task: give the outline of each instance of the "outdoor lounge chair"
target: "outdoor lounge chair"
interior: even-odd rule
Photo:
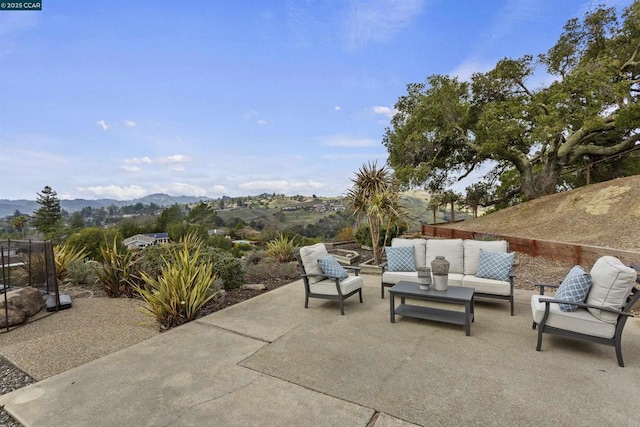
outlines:
[[[533,318],[533,329],[538,328],[537,351],[541,350],[543,332],[547,333],[611,346],[615,347],[618,365],[624,367],[621,346],[622,333],[628,317],[632,317],[630,310],[640,298],[640,290],[634,285],[640,282],[638,274],[640,265],[633,263],[627,268],[619,259],[609,256],[604,256],[597,260],[590,272],[591,284],[584,302],[567,301],[567,298],[559,299],[544,295],[545,288],[559,288],[561,285],[536,284],[540,289],[540,294],[532,296],[531,303]],[[561,311],[561,304],[565,310],[567,306],[577,307],[576,311]]]
[[[350,266],[342,266],[329,255],[323,242],[313,245],[300,248],[295,254],[301,269],[305,290],[305,308],[308,308],[308,298],[318,298],[338,301],[340,305],[340,312],[344,316],[344,300],[357,293],[362,304],[362,292],[363,280],[359,275],[360,267]],[[353,271],[355,275],[349,275],[345,269]]]

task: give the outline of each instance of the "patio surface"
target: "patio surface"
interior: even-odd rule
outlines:
[[[516,291],[516,316],[510,317],[507,303],[477,300],[470,338],[464,335],[464,327],[398,317],[395,324],[389,323],[389,298],[380,299],[379,276],[365,275],[364,305],[354,296],[345,303],[345,316],[340,315],[337,303],[311,298],[308,310],[303,308],[304,294],[301,282],[295,282],[78,367],[0,397],[0,405],[26,426],[178,426],[295,425],[316,426],[505,425],[637,425],[637,398],[640,394],[640,321],[634,318],[627,324],[622,341],[626,368],[617,367],[614,348],[545,335],[541,352],[535,352],[536,332],[531,329],[530,291]]]

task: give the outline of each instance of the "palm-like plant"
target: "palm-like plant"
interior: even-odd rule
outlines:
[[[397,210],[397,196],[395,192],[391,173],[385,166],[378,168],[377,163],[366,163],[360,168],[352,180],[353,184],[347,193],[351,213],[359,218],[365,217],[369,225],[372,241],[375,263],[380,264],[382,257],[382,249],[379,244],[380,235],[383,223],[387,220],[387,230],[386,241],[392,220],[398,217]]]

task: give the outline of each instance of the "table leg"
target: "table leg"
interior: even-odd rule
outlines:
[[[471,314],[471,302],[467,302],[466,304],[465,302],[465,332],[466,336],[470,336],[470,332]]]
[[[389,297],[390,305],[390,319],[391,323],[395,323],[395,297],[393,293],[390,293],[390,299]]]
[[[473,296],[471,299],[471,321],[474,322],[475,320],[475,315],[474,311],[475,303],[475,299]]]

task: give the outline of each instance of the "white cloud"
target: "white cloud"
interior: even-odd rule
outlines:
[[[262,119],[261,119],[257,121],[257,124],[260,125],[266,125],[268,124],[267,121],[266,121]]]
[[[148,157],[144,156],[146,157],[138,158],[134,158],[126,159],[123,161],[127,164],[148,164],[152,163],[152,160]]]
[[[122,186],[112,185],[108,185],[106,186],[76,187],[80,193],[86,194],[98,198],[113,198],[119,200],[128,200],[142,197],[150,193],[147,190],[137,185]]]
[[[206,190],[202,187],[195,185],[183,183],[168,183],[170,184],[158,185],[154,186],[154,192],[159,192],[168,194],[172,196],[203,196],[206,194]]]
[[[133,173],[138,172],[142,169],[140,167],[136,166],[122,165],[121,168],[124,172]]]
[[[100,120],[96,122],[97,125],[102,128],[103,131],[107,131],[109,127],[104,120]]]
[[[389,153],[365,153],[361,152],[361,153],[332,154],[325,154],[319,157],[325,160],[333,160],[331,161],[340,160],[359,160],[363,161],[374,160],[379,160],[385,163]]]
[[[337,105],[334,107],[334,111],[340,111],[342,109],[341,106]]]
[[[338,136],[330,136],[322,139],[320,144],[324,146],[339,147],[371,147],[376,146],[380,144],[380,142],[374,139],[368,138],[353,138],[342,136],[336,135]]]
[[[125,120],[124,122],[125,126],[130,127],[135,127],[137,125],[135,121],[131,120]]]
[[[300,155],[295,155],[292,160],[295,162],[299,162],[304,160],[304,157]]]
[[[404,28],[410,25],[414,17],[421,12],[423,5],[423,0],[405,0],[393,2],[385,0],[359,0],[351,2],[351,8],[346,24],[348,46],[352,48],[363,46],[371,42],[378,42],[385,41],[393,37]]]
[[[485,60],[480,60],[473,58],[469,58],[464,61],[455,68],[455,69],[448,73],[448,75],[457,76],[459,80],[464,81],[470,81],[472,74],[477,73],[483,73],[489,71],[495,67],[497,61]]]
[[[383,106],[374,106],[373,108],[372,106],[372,111],[376,114],[382,115],[388,118],[388,119],[392,119],[396,112],[395,108],[391,108]]]
[[[209,188],[209,192],[213,195],[224,195],[228,193],[228,192],[227,188],[222,185],[214,185]]]

